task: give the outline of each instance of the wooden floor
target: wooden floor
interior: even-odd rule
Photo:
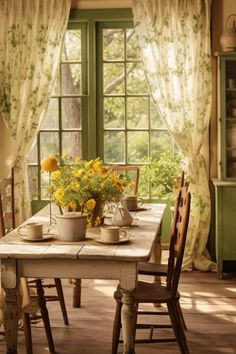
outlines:
[[[231,354],[236,353],[236,278],[224,280],[219,280],[215,273],[184,272],[181,277],[181,303],[188,329],[187,335],[190,354]],[[111,336],[115,304],[112,296],[117,282],[100,280],[83,280],[82,299],[82,309],[73,309],[71,304],[72,286],[67,280],[63,282],[67,305],[70,325],[65,327],[62,321],[58,303],[52,303],[48,304],[55,346],[58,354],[111,354]],[[176,343],[136,345],[136,354],[172,354],[179,353]],[[42,323],[38,322],[33,328],[34,354],[48,354],[47,344]],[[25,354],[23,333],[19,333],[18,339],[19,345],[19,354]],[[0,337],[0,353],[5,353],[5,346],[4,339]],[[122,354],[122,346],[118,352]]]

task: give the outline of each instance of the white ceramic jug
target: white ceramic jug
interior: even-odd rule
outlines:
[[[117,206],[115,210],[112,219],[112,224],[118,226],[122,227],[123,226],[127,226],[131,225],[133,221],[133,217],[132,216],[128,210],[125,206]]]

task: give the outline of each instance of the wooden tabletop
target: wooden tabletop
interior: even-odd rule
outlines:
[[[23,240],[16,229],[8,234],[0,240],[0,258],[19,258],[24,259],[28,258],[39,259],[43,258],[52,259],[64,258],[71,259],[81,259],[85,258],[126,260],[131,261],[144,261],[149,259],[151,246],[158,232],[166,205],[164,204],[148,204],[138,210],[132,213],[134,220],[131,226],[125,228],[127,233],[130,238],[128,242],[112,245],[101,244],[96,241],[100,235],[100,227],[87,228],[87,231],[85,240],[76,242],[68,242],[57,240],[57,234],[56,225],[52,225],[50,230],[51,238],[40,242],[30,242]],[[49,207],[46,207],[37,214],[28,220],[27,222],[31,221],[43,223],[46,231],[48,230],[49,222]],[[109,216],[105,220],[105,224],[111,224]],[[57,211],[54,207],[53,211],[54,215]]]

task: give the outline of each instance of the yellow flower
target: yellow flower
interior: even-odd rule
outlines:
[[[61,174],[62,173],[58,170],[54,171],[51,173],[51,180],[56,180]]]
[[[88,180],[88,176],[86,175],[84,176],[83,177],[83,181],[87,181]]]
[[[101,172],[102,170],[101,161],[96,161],[93,166],[94,170],[97,172]]]
[[[88,210],[93,210],[94,209],[96,205],[96,201],[94,199],[90,199],[86,202],[86,206]]]
[[[84,166],[86,169],[91,167],[92,163],[93,165],[93,160],[91,160],[89,161],[84,164]]]
[[[101,218],[98,216],[97,215],[95,222],[95,226],[99,226],[101,223]]]
[[[74,175],[76,177],[80,177],[84,172],[84,170],[82,169],[80,169],[76,171],[75,170]]]
[[[77,203],[74,201],[73,201],[69,203],[69,207],[73,209],[76,209],[77,207]]]
[[[74,181],[73,180],[70,184],[70,188],[73,190],[77,191],[81,188],[80,187],[79,183],[77,183]]]
[[[60,201],[64,195],[64,189],[60,188],[56,190],[54,194],[56,201]]]

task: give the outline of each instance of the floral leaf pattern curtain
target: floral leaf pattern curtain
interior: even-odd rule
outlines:
[[[186,164],[185,168],[190,182],[190,189],[192,196],[191,215],[188,235],[183,265],[183,270],[192,270],[193,268],[201,270],[215,270],[216,265],[212,262],[206,249],[210,223],[210,197],[206,164],[202,151],[204,144],[208,139],[208,133],[211,110],[211,68],[210,45],[210,0],[133,0],[133,13],[136,32],[148,83],[159,113],[185,157]]]
[[[1,0],[0,6],[0,116],[4,121],[9,132],[13,149],[12,153],[7,160],[7,164],[15,168],[16,195],[19,213],[18,218],[21,222],[30,215],[29,200],[29,194],[26,156],[37,134],[50,98],[52,87],[56,77],[60,55],[61,46],[67,25],[71,4],[71,0]]]

